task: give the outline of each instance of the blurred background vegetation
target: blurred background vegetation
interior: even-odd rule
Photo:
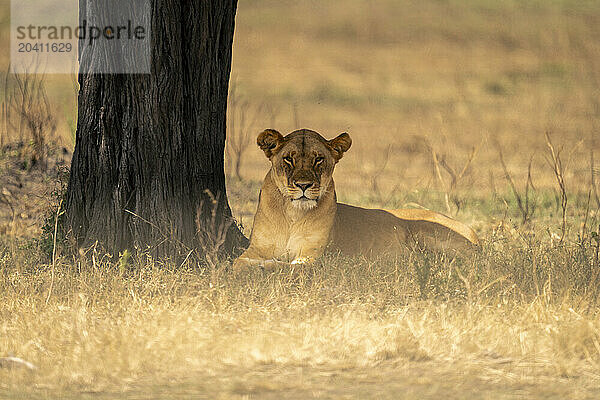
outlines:
[[[529,174],[532,200],[538,208],[537,217],[555,215],[560,204],[556,177],[548,159],[547,133],[562,158],[566,190],[585,203],[595,167],[593,151],[597,151],[600,108],[600,3],[593,1],[386,1],[344,1],[343,5],[332,1],[279,1],[239,2],[232,75],[237,95],[260,107],[261,116],[247,130],[252,133],[242,178],[253,182],[261,179],[269,164],[253,145],[254,134],[269,126],[286,133],[301,126],[315,129],[328,138],[346,130],[354,140],[353,147],[337,167],[336,177],[339,199],[348,202],[397,208],[416,204],[460,216],[483,230],[490,226],[490,217],[524,219],[506,172],[523,198]],[[245,218],[252,215],[253,206],[240,207],[234,205]],[[237,110],[230,107],[230,117]]]
[[[547,160],[546,132],[561,155],[567,191],[585,202],[596,166],[594,153],[600,145],[597,135],[600,113],[600,2],[589,0],[481,0],[379,1],[347,0],[342,4],[332,1],[241,1],[238,7],[231,86],[227,159],[232,193],[244,195],[231,200],[237,216],[247,226],[254,209],[256,190],[269,164],[254,145],[255,135],[267,126],[285,133],[304,126],[330,137],[347,130],[354,140],[353,147],[338,167],[336,175],[340,200],[369,205],[396,207],[414,204],[456,215],[468,211],[464,218],[473,223],[506,212],[518,219],[523,217],[505,172],[509,172],[517,189],[524,191],[529,176],[539,204],[546,205],[548,215],[559,202],[555,175]],[[74,76],[47,75],[43,81],[55,129],[47,131],[43,142],[72,150],[76,117],[76,85]],[[35,136],[9,129],[3,129],[0,141],[5,144],[17,141],[35,143]],[[9,1],[3,0],[5,6],[0,7],[0,30],[4,48],[8,48]],[[14,94],[14,79],[2,80],[0,99]],[[0,55],[0,72],[8,69],[8,51]],[[236,184],[241,178],[247,182],[240,188]]]
[[[285,133],[306,126],[330,138],[346,130],[353,139],[353,146],[336,169],[338,199],[350,203],[388,208],[423,207],[438,210],[469,223],[483,236],[500,228],[545,231],[548,240],[570,234],[574,240],[586,230],[595,232],[600,201],[597,186],[600,115],[600,2],[583,0],[471,1],[445,0],[411,1],[380,0],[312,1],[239,1],[234,42],[226,158],[230,203],[237,218],[248,234],[261,182],[269,163],[254,144],[257,132],[270,127]],[[67,75],[10,75],[2,72],[0,88],[0,168],[3,172],[0,219],[0,231],[30,238],[40,233],[40,217],[56,197],[48,194],[64,185],[76,129],[76,77]],[[3,48],[8,48],[9,0],[0,0],[0,32]],[[9,52],[0,53],[0,71],[9,71]]]

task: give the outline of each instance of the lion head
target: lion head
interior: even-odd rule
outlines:
[[[294,207],[307,210],[317,206],[320,198],[329,190],[335,165],[350,147],[352,142],[348,134],[343,133],[331,140],[327,140],[318,133],[314,131],[306,129],[297,130],[283,137],[277,130],[267,129],[258,136],[257,143],[271,162],[272,166],[271,171],[274,181],[282,195],[291,202]]]

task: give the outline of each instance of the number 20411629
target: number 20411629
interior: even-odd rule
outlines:
[[[73,47],[71,43],[42,43],[44,42],[29,43],[20,42],[18,45],[18,53],[29,53],[33,52],[40,53],[68,53],[72,51]]]

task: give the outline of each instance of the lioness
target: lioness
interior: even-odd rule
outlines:
[[[427,249],[458,249],[479,244],[477,235],[466,225],[433,211],[416,209],[385,210],[361,208],[337,202],[332,174],[336,164],[350,147],[352,142],[348,134],[343,133],[331,140],[326,140],[317,132],[305,129],[295,131],[283,137],[277,130],[268,129],[258,135],[257,143],[271,162],[271,167],[265,178],[260,192],[258,208],[255,216],[248,249],[234,263],[234,268],[283,262],[298,264],[309,262],[322,255],[328,245],[333,252],[348,254],[373,254],[402,251],[415,246]]]

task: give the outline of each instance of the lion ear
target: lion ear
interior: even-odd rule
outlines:
[[[352,141],[350,137],[347,133],[343,133],[333,139],[328,141],[328,144],[332,152],[334,158],[336,162],[340,160],[345,152],[351,147]]]
[[[283,136],[277,131],[273,129],[266,129],[258,135],[257,140],[257,144],[264,152],[267,158],[271,158],[271,156],[275,154],[283,142]]]

